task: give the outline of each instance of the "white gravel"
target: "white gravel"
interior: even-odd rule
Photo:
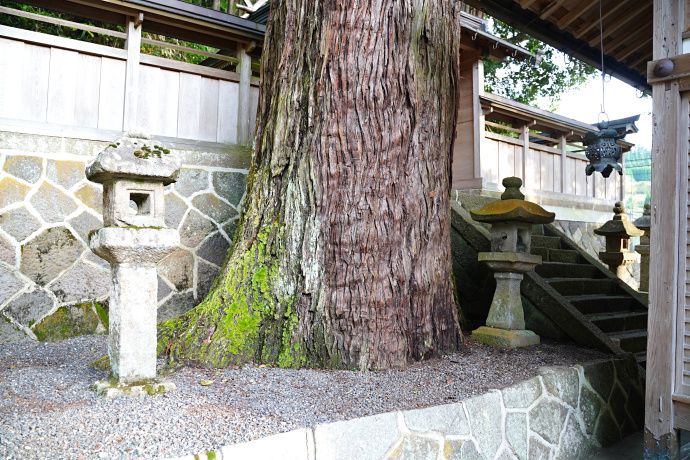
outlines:
[[[466,352],[414,364],[403,369],[369,372],[273,368],[249,366],[236,369],[209,369],[185,367],[170,375],[179,390],[163,395],[103,401],[88,389],[90,384],[107,377],[106,373],[87,367],[88,363],[107,354],[107,336],[83,336],[53,343],[0,344],[0,459],[158,458],[179,456],[218,450],[221,446],[250,440],[294,429],[401,409],[409,409],[454,402],[535,376],[540,366],[560,364],[571,365],[607,356],[600,352],[551,342],[519,350],[498,350],[471,342]],[[200,379],[215,380],[211,386],[200,386]]]

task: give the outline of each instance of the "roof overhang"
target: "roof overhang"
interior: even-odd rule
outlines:
[[[490,15],[594,67],[601,69],[599,0],[465,0],[466,3],[481,10]],[[647,61],[652,61],[652,0],[612,0],[604,2],[602,12],[604,52],[604,67],[606,72],[642,91],[651,92],[651,86],[647,83],[646,69]]]

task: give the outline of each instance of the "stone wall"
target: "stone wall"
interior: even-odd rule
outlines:
[[[102,186],[85,180],[84,167],[110,142],[0,131],[0,343],[28,340],[53,340],[83,333],[107,332],[109,265],[88,249],[88,232],[102,226]],[[172,147],[171,153],[180,157],[183,165],[178,182],[165,188],[166,225],[179,230],[182,246],[158,265],[159,321],[179,315],[196,305],[208,292],[223,263],[239,217],[239,207],[244,195],[249,156],[247,151],[227,153],[219,145],[194,148]]]
[[[623,355],[614,358],[571,367],[543,367],[538,376],[501,390],[497,390],[457,403],[420,409],[394,412],[296,430],[250,442],[222,447],[222,451],[177,459],[207,458],[224,459],[244,458],[337,459],[434,459],[470,459],[474,460],[513,459],[527,460],[542,459],[578,460],[587,458],[642,428],[644,413],[644,389],[633,355]]]

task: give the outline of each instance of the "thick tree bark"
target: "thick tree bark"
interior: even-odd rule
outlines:
[[[176,357],[219,366],[250,360],[295,367],[310,366],[369,369],[394,367],[458,348],[462,342],[451,276],[449,196],[451,159],[456,121],[458,54],[455,41],[453,0],[381,0],[374,2],[342,2],[338,0],[273,0],[263,57],[257,134],[242,221],[222,274],[204,302],[181,318],[164,323],[159,331],[159,350],[170,348]]]

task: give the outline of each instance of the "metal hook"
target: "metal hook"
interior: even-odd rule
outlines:
[[[605,73],[604,76],[604,81],[607,83],[611,81],[612,77],[612,75],[608,74]]]
[[[497,42],[493,45],[493,49],[497,49],[499,45],[499,43]]]
[[[642,99],[645,95],[645,92],[643,90],[639,90],[639,88],[635,87],[636,92],[636,96],[638,99]]]
[[[472,37],[472,39],[474,42],[477,38],[478,33],[476,31],[475,33]]]

